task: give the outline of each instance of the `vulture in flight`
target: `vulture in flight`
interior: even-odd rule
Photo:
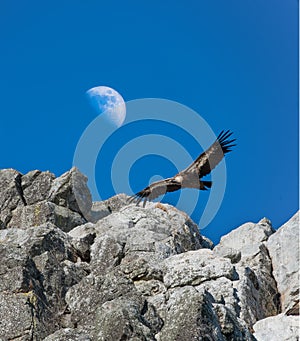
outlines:
[[[194,162],[185,169],[174,176],[173,177],[164,179],[153,183],[139,192],[132,196],[130,201],[137,201],[137,206],[142,200],[144,201],[143,206],[145,206],[146,202],[154,199],[161,195],[165,194],[167,192],[173,192],[183,188],[195,188],[201,190],[206,190],[212,186],[212,182],[202,180],[202,178],[210,173],[221,161],[226,153],[230,152],[232,147],[236,145],[232,143],[237,139],[230,139],[232,132],[228,131],[222,131],[218,136],[215,142],[204,152],[198,156]]]

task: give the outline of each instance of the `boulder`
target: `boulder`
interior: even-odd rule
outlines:
[[[95,223],[99,220],[111,214],[111,212],[107,206],[106,205],[104,201],[102,202],[93,202],[92,205],[91,210],[87,216],[88,221]]]
[[[273,271],[273,275],[277,283],[277,287],[280,294],[281,304],[281,308],[283,312],[287,311],[297,305],[299,301],[299,226],[299,211],[292,218],[281,227],[278,230],[275,234],[270,237],[266,243],[267,248],[269,252],[272,263]]]
[[[7,225],[9,227],[18,227],[24,229],[29,227],[42,225],[48,222],[52,223],[66,232],[70,231],[73,228],[86,222],[82,215],[67,208],[62,206],[59,206],[51,202],[47,201],[41,201],[34,204],[25,206],[18,206],[12,213],[11,219]]]
[[[0,314],[0,339],[5,341],[19,338],[25,341],[33,340],[33,331],[32,326],[34,318],[34,312],[35,296],[31,291],[27,293],[12,294],[10,293],[0,293],[0,307],[1,305]],[[40,330],[35,330],[40,334],[38,335],[43,335],[43,331],[39,329]]]
[[[24,198],[26,202],[26,205],[31,205],[41,201],[48,200],[49,194],[53,181],[55,178],[54,174],[47,171],[46,172],[42,172],[38,170],[34,170],[27,173],[27,174],[23,175],[21,181],[21,185],[23,193]]]
[[[272,265],[267,248],[264,243],[275,231],[272,227],[271,223],[268,219],[264,218],[257,223],[246,223],[222,237],[220,242],[214,249],[214,254],[230,259],[238,274],[238,280],[232,284],[235,290],[235,296],[232,296],[232,290],[229,286],[229,292],[226,296],[230,295],[235,307],[239,306],[238,315],[248,326],[251,329],[254,323],[263,318],[277,314],[280,310],[279,301],[279,296],[276,283],[272,273]]]
[[[225,339],[221,331],[221,327],[208,296],[200,293],[192,286],[186,286],[177,288],[171,290],[165,306],[165,310],[164,323],[163,327],[157,336],[157,340],[168,341],[195,340],[208,340],[221,341]]]
[[[204,282],[217,279],[223,277],[233,280],[237,279],[237,275],[233,266],[229,260],[225,258],[216,257],[210,249],[203,249],[202,250],[190,251],[176,255],[171,256],[164,261],[165,268],[163,281],[167,288],[179,287],[187,285],[198,285]]]
[[[92,200],[90,192],[87,186],[87,179],[75,166],[72,169],[54,180],[51,187],[48,200],[56,204],[56,205],[65,207],[71,210],[80,214],[84,217],[89,216],[92,205]]]
[[[0,252],[1,256],[0,273],[0,339],[40,340],[55,331],[59,325],[63,325],[66,314],[65,292],[89,273],[84,262],[78,262],[78,256],[70,241],[70,237],[58,228],[50,224],[46,226],[33,227],[25,230],[14,228],[0,230]]]
[[[0,229],[15,227],[24,228],[41,225],[50,222],[66,231],[70,230],[74,227],[86,223],[88,219],[95,221],[110,213],[107,208],[103,213],[95,204],[96,209],[91,210],[92,206],[91,196],[86,184],[87,178],[83,175],[74,167],[69,171],[57,178],[50,172],[42,172],[38,170],[31,171],[24,175],[12,169],[8,169],[0,170]]]
[[[274,316],[263,319],[257,322],[254,326],[254,335],[257,341],[266,341],[270,340],[275,341],[299,341],[299,331],[300,333],[299,324],[299,316],[288,316],[284,314],[280,314],[275,316]]]
[[[233,230],[229,233],[221,238],[220,243],[216,246],[214,251],[223,252],[223,256],[225,251],[221,249],[230,250],[235,250],[239,251],[244,255],[250,252],[253,253],[249,248],[259,247],[260,244],[268,239],[275,231],[272,226],[270,221],[266,218],[262,218],[258,223],[248,222]]]
[[[11,219],[12,215],[12,211],[19,205],[23,206],[27,204],[26,203],[22,192],[21,181],[22,174],[15,170],[11,169],[4,169],[0,171],[0,214],[1,228],[5,228]]]

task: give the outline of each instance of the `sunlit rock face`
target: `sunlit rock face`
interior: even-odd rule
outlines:
[[[12,169],[0,170],[0,304],[0,339],[35,340],[185,340],[296,340],[299,332],[298,287],[299,252],[298,227],[298,214],[276,231],[272,227],[270,221],[265,218],[256,223],[247,223],[233,230],[214,247],[210,241],[199,233],[199,228],[186,214],[167,204],[147,203],[145,208],[129,203],[126,194],[120,194],[105,201],[92,203],[85,176],[77,168],[73,168],[59,177],[49,172],[32,171],[24,175]]]

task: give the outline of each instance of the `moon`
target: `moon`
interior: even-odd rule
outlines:
[[[115,126],[120,127],[124,121],[126,116],[126,107],[125,102],[122,96],[115,90],[109,87],[105,86],[97,86],[89,89],[86,93],[91,104],[94,108],[98,114],[102,115],[111,123]]]

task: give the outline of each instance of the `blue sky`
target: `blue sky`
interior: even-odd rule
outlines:
[[[216,133],[224,129],[231,129],[238,140],[238,146],[227,158],[227,183],[225,196],[218,214],[203,233],[216,242],[223,234],[247,221],[257,221],[266,215],[276,228],[286,221],[298,208],[298,1],[221,0],[211,1],[115,1],[76,0],[68,1],[16,1],[2,0],[0,6],[0,28],[1,42],[0,65],[0,96],[1,114],[0,141],[2,148],[0,168],[17,168],[22,174],[34,169],[49,170],[59,175],[71,168],[75,148],[83,131],[96,116],[85,95],[86,90],[99,85],[107,85],[119,91],[126,101],[141,98],[164,98],[184,104],[199,113]],[[134,179],[140,185],[147,185],[152,173],[157,174],[161,166],[163,174],[174,171],[167,161],[157,157],[140,160],[140,169]],[[118,139],[125,143],[133,137],[127,131]],[[196,156],[202,151],[191,148],[191,155]],[[114,142],[110,152],[115,152]],[[102,164],[110,164],[103,159]]]

